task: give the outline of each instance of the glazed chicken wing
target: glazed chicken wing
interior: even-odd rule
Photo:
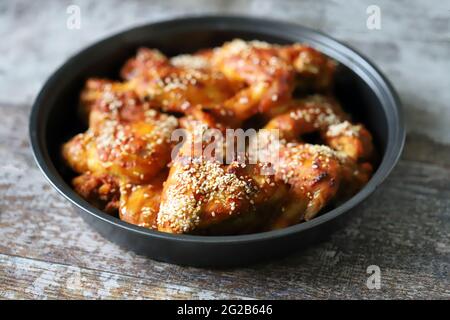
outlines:
[[[299,45],[285,46],[271,45],[265,42],[257,41],[246,42],[241,40],[233,40],[216,49],[211,57],[212,65],[219,70],[230,80],[245,83],[246,87],[225,103],[225,108],[233,111],[236,117],[245,119],[256,113],[264,113],[275,107],[286,103],[291,97],[296,85],[300,80],[303,85],[307,82],[313,83],[316,88],[329,87],[334,71],[334,62],[317,51],[310,47]]]
[[[129,223],[152,229],[157,229],[157,225],[156,220],[159,209],[163,184],[167,178],[167,170],[163,170],[147,184],[135,185],[128,183],[122,183],[120,187],[120,204],[119,213],[120,219]]]
[[[273,228],[278,228],[297,223],[303,220],[309,220],[315,216],[336,194],[338,190],[341,178],[339,162],[337,158],[329,148],[306,144],[285,146],[281,148],[279,161],[276,165],[276,178],[290,186],[290,192],[286,202],[281,211],[281,215],[274,221]]]
[[[286,61],[280,58],[278,48],[261,42],[254,42],[248,43],[241,40],[234,40],[217,49],[212,57],[212,62],[213,66],[222,72],[229,80],[245,83],[247,87],[226,103],[228,109],[234,110],[236,116],[243,119],[247,118],[257,112],[265,112],[273,105],[286,102],[289,99],[294,88],[294,80],[295,72],[292,66]]]
[[[106,79],[96,78],[92,78],[87,80],[86,84],[80,96],[80,113],[83,119],[88,123],[90,127],[97,125],[97,117],[101,115],[100,119],[107,117],[117,117],[125,119],[130,118],[126,115],[140,116],[141,111],[144,111],[148,105],[143,105],[135,92],[129,83],[123,82],[111,81]],[[92,120],[90,119],[92,111],[96,111],[97,115],[94,115]],[[121,116],[125,114],[125,118]]]
[[[170,170],[169,176],[164,186],[161,198],[161,204],[157,219],[158,230],[173,233],[191,233],[206,232],[213,230],[215,234],[237,233],[245,231],[253,230],[264,221],[263,217],[273,212],[269,209],[283,197],[285,188],[274,180],[274,176],[266,176],[261,173],[261,164],[246,164],[235,161],[228,165],[224,165],[214,159],[210,159],[200,156],[192,157],[193,141],[188,139],[183,145]]]
[[[152,109],[148,103],[142,102],[131,92],[113,90],[114,84],[110,86],[104,86],[99,94],[97,99],[90,104],[89,121],[90,127],[86,132],[76,136],[64,145],[62,150],[63,156],[71,167],[77,172],[82,173],[88,171],[99,173],[107,173],[127,182],[136,183],[145,183],[154,177],[169,163],[172,145],[170,140],[172,131],[177,128],[178,122],[176,118]]]
[[[267,129],[278,129],[280,134],[280,138],[289,141],[297,141],[302,135],[315,132],[319,132],[326,144],[335,150],[342,151],[350,157],[356,160],[367,160],[371,158],[373,154],[373,145],[371,135],[363,125],[359,124],[352,124],[349,117],[335,100],[325,96],[316,95],[300,100],[292,100],[286,108],[287,111],[272,118],[265,127]]]
[[[118,208],[120,195],[119,186],[114,178],[107,174],[95,174],[87,172],[73,179],[73,184],[75,191],[88,201],[98,208],[107,212],[108,213],[114,213]]]
[[[144,183],[149,181],[163,169],[170,162],[172,142],[170,140],[172,130],[178,125],[176,119],[165,115],[158,115],[154,121],[134,122],[126,125],[122,125],[110,120],[104,122],[101,129],[97,134],[91,131],[78,135],[63,146],[63,155],[67,162],[76,171],[81,173],[87,171],[110,174],[121,180],[133,183]]]
[[[350,196],[365,184],[370,177],[372,167],[360,166],[352,159],[326,146],[306,144],[288,144],[281,147],[279,160],[275,165],[275,177],[289,186],[289,195],[286,197],[279,216],[274,221],[271,228],[276,229],[295,224],[303,220],[309,220],[315,217],[324,207],[337,200]]]

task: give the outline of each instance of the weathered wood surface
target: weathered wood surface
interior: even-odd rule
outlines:
[[[224,0],[171,0],[133,1],[112,0],[106,1],[84,0],[62,1],[44,0],[40,1],[10,0],[0,2],[0,84],[0,102],[31,103],[46,78],[71,55],[87,45],[121,30],[153,21],[180,15],[208,13],[213,14],[245,14],[283,20],[301,24],[323,31],[351,45],[372,59],[393,82],[405,103],[406,115],[410,129],[432,137],[436,141],[450,143],[450,132],[447,121],[450,117],[450,58],[450,1],[370,0]],[[81,28],[77,30],[66,29],[67,7],[70,3],[78,5],[81,11]],[[366,12],[368,5],[378,5],[381,11],[381,30],[369,30],[366,25],[368,16]]]
[[[86,225],[62,197],[52,189],[34,164],[27,137],[28,116],[32,99],[50,71],[81,45],[124,27],[182,11],[195,2],[158,2],[150,4],[116,1],[112,7],[121,9],[101,17],[102,7],[95,1],[74,1],[87,10],[84,24],[80,32],[67,40],[68,32],[65,28],[65,3],[30,2],[31,7],[4,2],[0,3],[0,33],[4,38],[0,45],[0,184],[0,298],[144,298],[290,298],[450,298],[450,146],[435,142],[426,135],[448,142],[450,88],[448,75],[450,46],[448,28],[449,10],[416,2],[400,2],[386,10],[384,21],[387,31],[369,32],[365,28],[365,6],[359,2],[342,4],[332,1],[281,2],[227,2],[195,1],[203,8],[195,11],[236,12],[240,7],[255,12],[257,7],[262,14],[299,22],[327,31],[339,38],[349,41],[375,60],[397,86],[404,101],[409,129],[405,151],[401,160],[388,179],[365,203],[352,213],[354,217],[342,231],[332,234],[328,240],[284,259],[249,267],[223,270],[188,268],[157,262],[122,249],[104,239]],[[366,285],[368,265],[378,265],[381,269],[381,290],[369,290]],[[419,17],[414,35],[408,31],[415,16]],[[31,21],[34,16],[36,26],[22,26],[20,22]],[[36,32],[47,31],[47,37],[37,37]],[[387,6],[387,1],[380,1],[380,7]],[[6,47],[5,40],[13,43],[12,47]],[[362,23],[357,20],[360,8]],[[402,9],[411,15],[404,18]],[[436,18],[429,21],[421,16]]]
[[[354,213],[354,217],[345,229],[332,235],[328,241],[284,259],[251,267],[226,270],[212,270],[180,267],[157,262],[121,249],[101,237],[89,228],[64,200],[49,186],[33,163],[25,130],[29,108],[24,106],[1,104],[0,109],[2,115],[0,128],[2,163],[0,174],[0,240],[0,296],[7,298],[178,298],[186,297],[199,298],[399,298],[450,298],[450,285],[448,273],[450,251],[449,216],[450,208],[450,148],[433,142],[418,135],[409,135],[403,158],[385,184]],[[380,266],[382,273],[382,289],[373,291],[366,288],[366,267],[373,264]]]

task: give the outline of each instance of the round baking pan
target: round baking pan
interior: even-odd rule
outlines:
[[[386,178],[398,160],[403,146],[405,135],[399,100],[392,86],[376,67],[366,58],[347,46],[322,33],[295,24],[250,17],[201,16],[179,18],[145,25],[115,35],[94,44],[68,59],[48,80],[33,105],[29,125],[31,144],[37,164],[50,182],[63,196],[71,202],[86,222],[105,237],[124,247],[157,260],[184,265],[221,267],[247,264],[283,255],[306,246],[330,234],[352,215],[348,212],[371,194]],[[74,192],[69,183],[74,174],[64,165],[60,155],[61,144],[77,133],[87,129],[77,117],[77,105],[80,92],[86,79],[93,76],[98,77],[118,78],[118,71],[126,59],[134,55],[137,48],[144,46],[159,49],[167,55],[192,52],[199,49],[217,46],[233,38],[254,39],[283,44],[298,42],[306,43],[316,48],[339,62],[334,92],[345,108],[355,118],[366,125],[372,133],[381,159],[373,176],[363,189],[346,202],[312,220],[279,230],[238,236],[211,236],[177,235],[154,231],[126,223],[97,209]]]

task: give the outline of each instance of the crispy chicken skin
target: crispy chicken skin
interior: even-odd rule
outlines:
[[[66,163],[77,175],[71,182],[75,191],[95,206],[129,223],[162,232],[210,235],[241,234],[284,228],[313,218],[328,208],[351,197],[366,184],[372,175],[375,155],[371,134],[362,124],[354,122],[332,94],[335,62],[318,51],[304,44],[280,45],[236,39],[216,48],[170,57],[155,49],[141,48],[121,69],[121,81],[90,77],[81,93],[79,114],[88,126],[86,131],[78,134],[62,145],[61,154]],[[231,160],[224,156],[228,148],[235,146],[236,140],[230,145],[223,145],[207,156],[208,140],[195,141],[196,137],[211,129],[225,136],[227,129],[256,128],[255,134],[249,137],[248,146],[270,131],[263,149],[276,156],[276,161],[266,160],[251,161],[248,153],[236,155]],[[181,127],[187,135],[180,144],[171,134]],[[313,144],[307,136],[312,134],[318,135]]]
[[[188,233],[214,229],[218,224],[222,224],[222,233],[238,232],[255,228],[261,224],[261,219],[269,208],[283,197],[285,188],[276,182],[273,176],[266,176],[261,173],[263,164],[248,164],[234,161],[228,165],[223,165],[214,158],[207,158],[201,155],[197,157],[192,151],[194,147],[193,134],[182,146],[170,170],[168,178],[164,185],[161,198],[161,206],[157,218],[158,230],[173,233]],[[227,231],[227,225],[234,228]],[[239,223],[232,222],[239,219]]]
[[[140,101],[133,92],[123,92],[121,86],[113,84],[107,85],[103,85],[103,91],[99,93],[97,99],[90,103],[89,121],[90,127],[85,133],[79,134],[63,145],[62,152],[63,156],[74,171],[81,173],[87,171],[112,175],[119,180],[132,183],[146,183],[159,173],[170,161],[170,153],[173,145],[170,139],[172,131],[178,127],[178,120],[174,117],[152,109],[149,103]]]
[[[354,124],[350,122],[350,118],[342,109],[338,102],[334,99],[326,96],[314,95],[301,100],[293,100],[284,108],[287,111],[272,118],[265,127],[267,129],[279,129],[280,137],[289,141],[294,141],[300,139],[302,135],[315,132],[319,133],[326,144],[335,150],[342,151],[350,157],[356,160],[366,160],[371,158],[373,154],[373,149],[372,136],[362,124]]]
[[[156,221],[159,210],[163,184],[167,178],[167,170],[163,170],[147,184],[134,185],[129,183],[122,183],[120,187],[120,200],[119,217],[126,222],[153,229],[157,229],[157,225]]]
[[[230,82],[220,73],[211,69],[202,67],[201,63],[196,64],[192,62],[193,66],[189,67],[182,63],[173,63],[159,51],[142,48],[138,52],[135,58],[130,59],[125,65],[121,72],[122,77],[127,80],[130,86],[132,86],[139,96],[155,101],[165,111],[187,113],[190,109],[199,105],[205,106],[210,105],[215,105],[221,103],[232,96],[235,91],[234,85]]]
[[[359,166],[354,160],[343,154],[323,145],[301,144],[285,144],[280,149],[280,158],[276,165],[275,181],[284,182],[289,188],[289,194],[285,198],[280,214],[274,221],[270,228],[275,229],[282,228],[299,222],[303,220],[309,220],[313,218],[327,205],[333,200],[337,200],[337,196],[340,191],[341,199],[358,190],[370,179],[371,168],[365,165]]]
[[[273,228],[278,228],[287,226],[298,222],[302,220],[309,220],[315,216],[337,193],[341,179],[340,164],[336,155],[326,147],[306,144],[283,146],[280,151],[280,160],[276,168],[276,179],[282,181],[290,186],[289,195],[286,199],[280,216],[274,221]]]
[[[69,165],[77,172],[91,171],[96,173],[109,174],[121,181],[138,184],[148,182],[162,170],[170,161],[172,144],[170,140],[170,133],[176,126],[176,119],[167,118],[164,114],[157,122],[149,121],[137,122],[126,125],[118,125],[114,121],[106,120],[99,132],[88,131],[75,137],[63,146],[63,155]]]
[[[118,209],[120,196],[119,187],[115,179],[106,174],[95,174],[87,172],[73,179],[73,184],[75,191],[85,199],[100,209],[101,209],[108,213],[112,213]]]
[[[335,63],[324,55],[310,47],[299,45],[284,46],[272,45],[258,41],[247,42],[240,40],[233,40],[214,50],[211,59],[212,65],[219,70],[231,81],[242,82],[247,86],[236,95],[225,103],[226,108],[233,111],[236,117],[244,119],[256,113],[264,113],[289,101],[298,81],[305,83],[310,81],[316,89],[328,88],[331,83]]]

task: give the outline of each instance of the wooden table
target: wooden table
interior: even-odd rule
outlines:
[[[81,30],[66,30],[66,5],[60,2],[1,2],[0,10],[0,105],[0,298],[122,298],[126,299],[209,298],[286,298],[293,299],[314,298],[450,298],[449,266],[450,262],[450,48],[449,24],[450,8],[438,3],[378,1],[382,14],[382,30],[366,29],[366,8],[371,2],[306,1],[301,3],[286,1],[218,1],[159,1],[148,3],[116,0],[108,9],[94,1],[72,1],[81,7],[82,21]],[[27,136],[28,117],[32,101],[48,75],[71,54],[84,45],[110,33],[137,24],[184,12],[246,12],[297,22],[323,30],[351,44],[373,59],[395,84],[405,105],[408,134],[404,154],[389,178],[365,203],[352,213],[353,217],[347,226],[322,243],[283,259],[249,267],[223,270],[188,268],[158,262],[122,249],[104,239],[86,225],[62,197],[51,188],[34,163]],[[367,289],[368,265],[378,265],[381,270],[381,290]]]

